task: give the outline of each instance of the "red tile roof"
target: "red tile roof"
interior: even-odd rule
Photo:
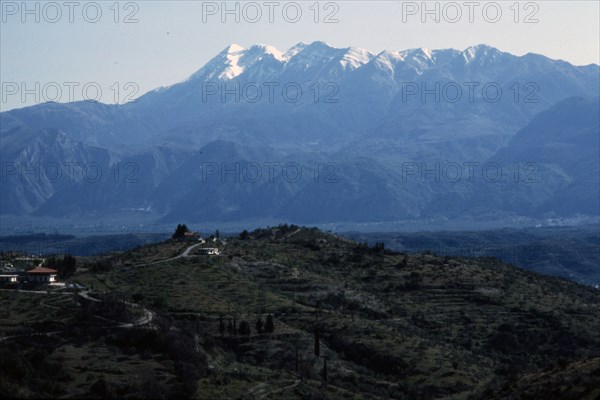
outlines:
[[[53,269],[42,267],[37,267],[33,269],[27,271],[27,273],[40,273],[55,274],[59,271]]]

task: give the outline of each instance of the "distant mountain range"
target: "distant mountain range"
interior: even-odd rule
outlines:
[[[461,220],[600,216],[600,125],[599,118],[600,66],[592,65],[580,67],[534,54],[518,57],[481,44],[462,51],[419,49],[373,53],[357,48],[338,49],[321,42],[296,45],[283,53],[265,44],[246,48],[230,45],[184,82],[149,92],[135,102],[122,105],[109,105],[93,102],[47,103],[1,113],[2,192],[0,196],[1,214],[74,220],[127,217],[143,221],[246,221],[272,219],[304,223],[397,221],[407,219],[447,218]]]

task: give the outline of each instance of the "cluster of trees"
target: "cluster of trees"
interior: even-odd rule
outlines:
[[[249,234],[253,237],[257,239],[270,238],[275,232],[279,236],[283,236],[296,231],[299,229],[304,228],[294,224],[287,225],[289,224],[281,224],[275,227],[258,228]],[[305,228],[310,230],[313,234],[318,232],[318,228]]]
[[[182,238],[184,237],[186,232],[189,232],[189,229],[186,224],[178,224],[175,231],[172,236],[173,239],[177,239]]]
[[[69,254],[65,254],[62,258],[57,257],[59,256],[54,255],[46,259],[45,266],[48,268],[54,269],[58,271],[58,275],[62,278],[68,277],[75,273],[77,265],[77,261],[75,257]]]
[[[172,239],[177,239],[184,238],[186,233],[191,231],[190,230],[186,224],[178,224],[175,231],[172,235]],[[220,239],[220,233],[218,229],[216,229],[214,235],[213,235],[216,239]]]
[[[300,227],[297,225],[293,224],[289,225],[286,223],[285,224],[281,224],[277,226],[277,227],[282,234],[286,234],[291,233],[299,229]]]
[[[227,331],[229,335],[235,335],[239,334],[245,336],[249,336],[252,332],[252,330],[249,323],[244,320],[240,321],[239,326],[238,326],[236,317],[228,320],[226,325],[222,315],[221,315],[219,319],[219,330],[222,336]],[[255,329],[258,334],[271,333],[275,331],[274,323],[272,315],[269,314],[266,319],[264,323],[261,317],[258,318],[255,324]]]

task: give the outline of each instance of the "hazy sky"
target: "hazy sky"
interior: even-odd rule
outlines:
[[[600,1],[500,1],[496,2],[476,1],[436,2],[378,1],[293,2],[283,1],[227,2],[225,6],[231,13],[225,13],[223,2],[181,1],[83,1],[29,2],[11,1],[0,0],[0,65],[2,92],[0,107],[3,111],[54,99],[61,102],[81,99],[86,86],[87,98],[95,98],[97,89],[101,90],[103,103],[122,102],[129,96],[137,97],[149,90],[183,81],[229,44],[236,43],[245,47],[255,43],[267,43],[284,50],[299,42],[325,41],[336,47],[361,46],[373,52],[423,47],[431,49],[454,48],[462,50],[471,45],[484,43],[517,55],[533,52],[579,65],[600,64]],[[23,88],[30,91],[23,100]]]

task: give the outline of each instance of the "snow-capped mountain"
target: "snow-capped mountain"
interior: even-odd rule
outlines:
[[[532,54],[518,57],[484,45],[473,46],[462,51],[450,49],[432,50],[422,48],[400,51],[383,51],[377,54],[358,48],[335,48],[323,42],[309,44],[300,43],[286,50],[280,50],[268,45],[254,45],[246,48],[231,44],[183,82],[149,92],[135,102],[119,106],[90,105],[86,103],[60,104],[50,103],[4,113],[2,131],[19,126],[28,126],[35,129],[56,128],[75,138],[96,145],[119,148],[124,144],[157,143],[180,141],[198,146],[218,138],[282,146],[300,146],[316,141],[330,146],[375,137],[416,139],[433,135],[455,139],[501,135],[495,146],[502,145],[535,114],[567,97],[597,94],[599,89],[598,66],[577,67],[567,63]]]
[[[233,44],[226,48],[202,68],[191,76],[188,80],[198,80],[209,81],[214,80],[225,81],[234,79],[243,76],[244,80],[265,81],[278,78],[282,73],[293,73],[299,74],[311,70],[321,71],[325,68],[330,68],[336,64],[342,71],[357,69],[369,62],[375,56],[366,50],[356,48],[336,49],[323,42],[315,42],[309,45],[300,43],[283,52],[269,45],[259,44],[246,48]]]
[[[437,204],[440,211],[451,201],[436,203],[439,193],[456,191],[459,185],[436,186],[403,180],[401,173],[405,163],[483,163],[502,153],[502,163],[510,164],[503,147],[524,147],[524,143],[512,140],[537,114],[571,97],[596,97],[600,90],[600,67],[593,65],[580,67],[534,54],[516,56],[485,45],[473,46],[463,50],[422,48],[373,52],[358,48],[335,48],[321,41],[280,50],[265,44],[243,47],[231,44],[184,81],[146,93],[134,103],[117,105],[83,102],[65,104],[49,103],[1,113],[1,159],[10,163],[54,163],[70,157],[87,164],[100,156],[98,164],[106,171],[116,164],[135,163],[141,173],[137,186],[113,185],[107,174],[94,186],[85,186],[85,180],[55,183],[42,179],[36,181],[7,178],[16,189],[2,192],[3,213],[50,215],[81,214],[87,207],[107,214],[125,209],[151,209],[160,217],[192,212],[200,218],[238,218],[271,217],[321,220],[328,215],[353,220],[417,217],[433,212],[427,204]],[[290,184],[235,186],[236,183],[203,185],[201,171],[194,167],[210,156],[214,163],[243,161],[242,165],[274,161],[296,160],[305,166],[332,163],[346,174],[345,185]],[[571,170],[547,167],[554,183],[523,198],[535,205],[543,199],[545,212],[553,212],[553,197]],[[481,194],[498,192],[474,190],[478,213],[491,203],[497,212],[509,212],[505,204],[487,201]],[[186,198],[209,200],[213,206],[196,209]],[[471,187],[456,195],[457,202],[468,204]],[[321,199],[333,207],[328,214],[314,209]],[[560,213],[576,212],[576,202]],[[183,197],[173,194],[177,187],[185,188]],[[471,213],[455,204],[456,213]],[[209,186],[212,198],[202,197]],[[578,192],[586,185],[576,184]],[[32,141],[17,139],[23,135]],[[586,132],[596,132],[593,125]]]
[[[232,44],[225,49],[214,58],[204,67],[192,75],[189,79],[191,81],[212,81],[216,80],[221,81],[230,80],[238,77],[244,73],[253,79],[263,79],[268,78],[280,71],[286,60],[283,54],[272,46],[259,44],[246,49],[236,44]]]

